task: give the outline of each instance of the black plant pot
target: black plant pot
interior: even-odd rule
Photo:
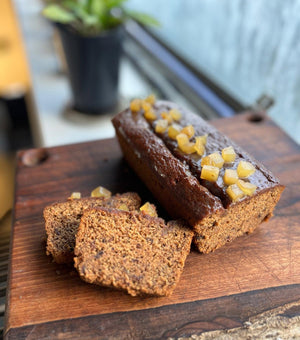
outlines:
[[[57,25],[60,35],[66,60],[73,96],[73,108],[83,113],[96,114],[102,113],[111,109],[117,104],[118,98],[118,86],[120,58],[122,53],[122,43],[124,34],[123,27],[121,26],[96,36],[88,37],[80,35],[66,25],[59,24]]]

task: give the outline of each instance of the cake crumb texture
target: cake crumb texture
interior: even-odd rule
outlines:
[[[141,199],[137,193],[129,192],[122,194],[117,194],[109,198],[91,198],[73,199],[63,202],[55,203],[46,207],[45,208],[43,214],[45,222],[45,227],[47,235],[47,247],[46,251],[47,255],[52,255],[54,261],[58,263],[69,263],[73,261],[74,254],[73,252],[75,244],[75,236],[78,229],[81,217],[85,209],[100,206],[106,206],[118,208],[126,206],[130,210],[138,210],[141,204]]]
[[[171,221],[166,224],[162,218],[152,217],[141,212],[130,212],[107,208],[95,208],[84,211],[76,238],[74,265],[83,280],[90,283],[126,290],[131,296],[142,295],[148,295],[161,296],[170,295],[178,282],[183,269],[186,258],[190,251],[191,242],[193,237],[193,232],[181,221]]]

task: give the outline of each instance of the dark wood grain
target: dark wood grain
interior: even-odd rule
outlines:
[[[267,118],[253,124],[250,113],[235,118],[215,121],[214,125],[231,137],[275,173],[286,187],[272,219],[260,227],[251,235],[244,236],[209,255],[192,252],[188,257],[182,277],[172,296],[164,298],[137,298],[115,290],[93,286],[81,281],[73,268],[53,263],[45,254],[44,230],[42,211],[45,205],[66,198],[72,191],[81,191],[84,196],[89,195],[92,189],[101,184],[114,192],[138,191],[144,200],[153,199],[143,185],[125,163],[115,139],[51,148],[42,151],[43,156],[35,166],[24,165],[24,152],[18,154],[13,231],[10,259],[9,292],[7,298],[6,326],[5,335],[7,339],[38,338],[82,338],[83,333],[86,339],[101,338],[163,338],[201,333],[206,330],[237,327],[248,317],[300,298],[300,194],[300,151],[298,146]]]
[[[162,339],[183,337],[213,330],[228,329],[239,327],[252,316],[266,311],[266,300],[268,300],[267,308],[272,309],[300,298],[300,289],[295,285],[267,289],[215,299],[203,300],[180,304],[169,305],[152,309],[139,310],[128,312],[121,312],[90,316],[73,319],[59,320],[51,322],[11,329],[9,338],[17,340],[24,339],[46,339],[53,338],[94,340],[95,339]]]

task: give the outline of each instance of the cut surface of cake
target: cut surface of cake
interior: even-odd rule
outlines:
[[[262,222],[270,218],[284,188],[276,177],[260,163],[230,139],[220,132],[197,115],[184,109],[173,103],[164,101],[155,101],[150,108],[141,102],[140,107],[129,108],[114,117],[113,122],[120,145],[126,160],[148,187],[160,203],[168,212],[172,218],[183,218],[192,226],[195,232],[194,242],[200,252],[207,253],[216,249],[239,236],[251,232]]]
[[[147,215],[143,212],[125,211],[105,207],[86,210],[82,216],[80,226],[76,238],[76,242],[74,264],[82,279],[87,282],[104,286],[125,290],[132,296],[143,295],[165,296],[171,294],[180,278],[186,258],[189,252],[193,236],[193,232],[182,221],[171,221],[166,224],[163,219]]]
[[[55,203],[46,207],[45,208],[43,214],[45,222],[45,227],[47,235],[47,254],[52,256],[54,261],[58,263],[68,263],[73,262],[75,241],[75,236],[78,229],[81,217],[85,209],[101,206],[106,206],[129,210],[138,210],[141,204],[141,199],[137,193],[129,192],[130,193],[118,194],[108,198],[102,197],[92,197],[76,199],[70,199],[64,202]]]

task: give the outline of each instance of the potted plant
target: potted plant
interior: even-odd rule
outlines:
[[[153,18],[143,13],[133,11],[126,8],[124,4],[127,0],[66,0],[62,1],[47,1],[47,4],[43,11],[43,15],[47,18],[56,23],[61,40],[66,60],[73,97],[73,108],[83,113],[97,114],[111,109],[116,105],[118,98],[119,63],[122,51],[122,43],[124,35],[124,28],[123,24],[129,19],[133,19],[145,25],[158,25],[157,21]]]

